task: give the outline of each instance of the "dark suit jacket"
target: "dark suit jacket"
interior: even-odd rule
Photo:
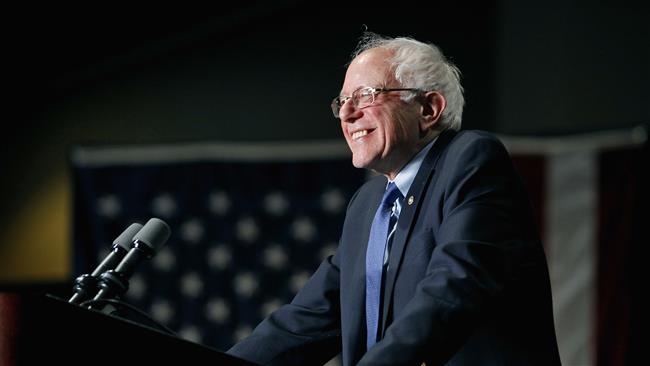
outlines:
[[[550,286],[545,256],[534,226],[527,196],[503,145],[488,133],[476,131],[446,132],[441,134],[424,160],[403,203],[389,258],[384,290],[382,338],[368,353],[365,349],[365,255],[371,223],[386,185],[386,177],[377,177],[364,184],[350,201],[338,249],[334,255],[326,259],[291,303],[282,307],[261,323],[250,336],[230,349],[229,353],[260,364],[297,365],[322,364],[341,351],[344,365],[465,365],[560,365],[553,321]]]

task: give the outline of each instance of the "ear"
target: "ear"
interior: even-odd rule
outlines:
[[[420,130],[423,132],[430,130],[438,121],[441,117],[446,105],[446,100],[443,95],[436,91],[431,91],[425,93],[421,98],[421,113],[422,119],[420,123]]]

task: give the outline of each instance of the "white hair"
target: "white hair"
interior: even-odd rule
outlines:
[[[352,55],[352,60],[366,50],[377,48],[387,49],[393,51],[392,57],[388,59],[397,81],[405,88],[415,88],[427,91],[438,91],[444,96],[447,103],[437,127],[443,130],[448,129],[459,130],[461,126],[464,103],[463,89],[460,83],[460,70],[445,57],[442,52],[436,45],[424,43],[408,37],[389,38],[370,32],[365,32]],[[415,97],[412,93],[402,98],[407,101]]]

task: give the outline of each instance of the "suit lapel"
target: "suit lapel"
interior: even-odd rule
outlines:
[[[441,153],[455,134],[455,132],[448,130],[442,132],[423,161],[410,188],[408,193],[405,197],[397,224],[397,229],[395,232],[389,257],[389,266],[385,286],[381,327],[382,339],[386,328],[386,323],[392,302],[393,291],[397,273],[399,273],[400,266],[407,242],[413,227],[415,215],[421,203],[423,195],[428,185],[433,174],[436,163]]]

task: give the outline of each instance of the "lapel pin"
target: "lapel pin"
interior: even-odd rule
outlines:
[[[412,205],[414,201],[414,197],[412,196],[411,195],[408,199],[408,205]]]

